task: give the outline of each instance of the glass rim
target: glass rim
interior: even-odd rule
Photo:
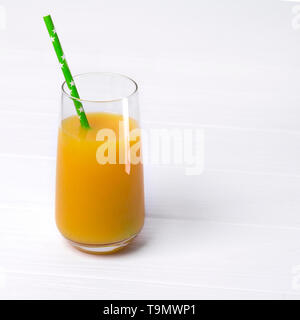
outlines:
[[[95,71],[97,72],[87,72],[73,75],[74,80],[77,77],[86,75],[97,74],[103,75],[105,74],[118,76],[124,78],[128,80],[132,83],[134,84],[134,88],[133,92],[128,95],[119,98],[113,99],[93,100],[78,98],[72,96],[67,92],[66,92],[64,87],[66,86],[68,88],[66,81],[63,82],[61,86],[62,92],[64,95],[73,100],[79,101],[82,102],[97,103],[101,103],[116,102],[128,99],[132,96],[137,93],[138,89],[138,85],[136,81],[131,78],[130,77],[120,73],[112,72],[99,72]]]

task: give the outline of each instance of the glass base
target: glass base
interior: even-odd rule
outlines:
[[[136,234],[131,237],[122,241],[106,244],[84,244],[75,242],[67,239],[67,240],[72,246],[81,251],[86,253],[99,255],[104,254],[110,254],[118,251],[126,247],[137,235],[138,234]]]

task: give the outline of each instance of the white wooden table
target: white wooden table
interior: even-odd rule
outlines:
[[[43,299],[132,299],[136,298],[247,299],[299,299],[300,295],[300,103],[299,77],[300,35],[292,9],[298,4],[272,0],[214,1],[121,1],[34,1],[0,0],[0,13],[6,11],[6,27],[0,30],[0,202],[0,298]],[[115,71],[130,75],[139,82],[141,90],[140,102],[144,128],[178,126],[205,130],[205,167],[202,175],[186,176],[181,166],[145,165],[147,219],[143,232],[129,248],[118,254],[109,256],[90,256],[77,251],[66,244],[56,229],[54,221],[54,190],[56,139],[59,110],[61,76],[42,18],[48,11],[52,14],[73,73],[88,71]]]

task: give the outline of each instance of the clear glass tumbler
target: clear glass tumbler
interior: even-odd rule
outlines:
[[[56,224],[62,235],[74,246],[83,251],[91,253],[108,253],[116,251],[126,246],[142,229],[144,221],[144,196],[143,173],[139,121],[138,87],[135,81],[123,75],[111,73],[88,73],[75,76],[74,79],[81,99],[72,98],[65,82],[62,86],[61,107],[61,120],[59,125],[57,159],[56,188]],[[91,129],[82,128],[74,106],[74,99],[81,102],[87,116]]]

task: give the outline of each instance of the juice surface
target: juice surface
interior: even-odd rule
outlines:
[[[87,244],[106,244],[121,241],[129,238],[138,233],[144,224],[144,201],[143,168],[142,163],[134,164],[129,163],[130,171],[127,164],[119,164],[119,144],[123,145],[125,141],[120,141],[119,134],[119,121],[124,120],[121,115],[106,113],[88,113],[87,115],[91,130],[82,129],[77,116],[72,116],[63,120],[58,135],[57,169],[56,188],[56,222],[60,231],[66,238],[75,242]],[[103,142],[96,140],[97,132],[102,128],[112,129],[116,134],[117,164],[98,164],[96,156],[97,150]],[[128,126],[130,130],[137,128],[138,124],[135,120],[129,119]],[[123,152],[121,146],[120,153]]]

